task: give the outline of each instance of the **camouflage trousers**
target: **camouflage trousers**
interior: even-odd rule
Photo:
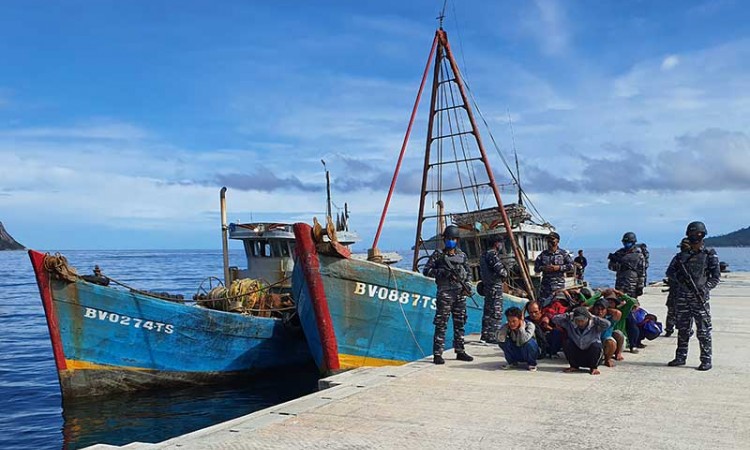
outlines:
[[[464,351],[464,334],[467,315],[466,310],[466,298],[460,294],[460,291],[456,289],[447,289],[438,291],[436,305],[436,312],[434,320],[435,330],[433,342],[433,355],[442,355],[445,347],[445,337],[449,318],[452,314],[453,320],[453,345],[456,352],[459,353]]]
[[[700,358],[701,362],[711,362],[712,356],[712,341],[711,334],[712,328],[710,312],[710,305],[708,302],[704,303],[689,294],[688,296],[680,297],[675,298],[676,326],[678,330],[678,335],[676,355],[676,359],[680,359],[684,360],[687,358],[689,341],[692,334],[693,322],[695,322],[697,332],[696,334],[700,347]]]
[[[667,298],[666,306],[667,308],[667,314],[666,318],[665,331],[674,331],[676,323],[675,299],[676,295],[671,292],[670,292]]]
[[[620,282],[621,283],[616,282],[615,289],[620,291],[629,296],[635,299],[638,297],[637,292],[637,287],[634,283]]]
[[[554,292],[565,287],[565,280],[561,277],[557,278],[553,278],[543,277],[540,285],[539,296],[539,301],[542,306],[547,306],[552,303]]]
[[[503,291],[502,284],[484,288],[488,290],[484,299],[481,339],[485,341],[495,341],[501,324],[503,310]]]

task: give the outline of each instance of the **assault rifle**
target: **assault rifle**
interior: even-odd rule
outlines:
[[[693,293],[701,302],[703,304],[707,303],[703,295],[697,286],[694,280],[688,271],[682,260],[678,256],[677,260],[677,264],[683,279],[681,280]]]
[[[470,284],[461,278],[457,269],[453,264],[447,257],[447,255],[443,252],[443,259],[447,268],[449,272],[452,276],[453,280],[457,282],[461,285],[461,294],[468,297],[473,295],[473,290]]]
[[[622,257],[617,257],[615,253],[610,253],[608,256],[608,260],[609,260],[618,265],[618,271],[620,267],[621,266],[626,269],[632,271],[637,272],[637,270],[631,266],[631,265],[625,262]]]

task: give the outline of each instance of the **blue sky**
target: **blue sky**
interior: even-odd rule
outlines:
[[[309,220],[325,210],[321,157],[331,168],[335,203],[350,203],[353,227],[363,236],[365,249],[374,232],[433,35],[442,1],[340,1],[210,2],[115,1],[62,2],[4,1],[0,10],[0,221],[24,245],[43,249],[132,248],[219,248],[218,188],[227,184],[230,220]],[[704,219],[713,235],[750,225],[750,209],[745,206],[750,187],[750,6],[740,1],[540,1],[449,1],[445,25],[465,76],[502,150],[512,148],[507,114],[511,115],[525,188],[545,218],[556,225],[568,247],[617,246],[623,231],[635,230],[641,240],[660,247],[676,244],[689,220]],[[412,244],[418,198],[408,189],[420,175],[426,118],[422,107],[405,162],[399,195],[394,199],[380,247],[405,248]],[[491,160],[500,183],[508,180],[495,153]]]

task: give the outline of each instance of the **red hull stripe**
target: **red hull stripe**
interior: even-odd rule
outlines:
[[[28,251],[36,277],[37,282],[46,317],[55,359],[58,371],[67,370],[66,362],[61,339],[58,321],[56,316],[51,294],[49,274],[44,267],[44,254],[33,250]]]
[[[301,265],[311,298],[312,305],[321,342],[323,358],[321,370],[335,371],[340,369],[337,341],[320,272],[320,265],[312,235],[312,229],[309,225],[302,223],[297,223],[293,226],[296,242],[297,263]]]

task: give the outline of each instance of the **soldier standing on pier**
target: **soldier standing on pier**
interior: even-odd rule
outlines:
[[[471,295],[469,282],[470,272],[467,255],[458,247],[459,237],[459,227],[450,224],[443,232],[444,250],[437,249],[431,256],[424,269],[424,275],[435,279],[437,286],[437,299],[436,312],[434,320],[435,330],[433,342],[433,363],[438,364],[444,364],[443,353],[445,345],[445,337],[448,319],[452,314],[454,332],[453,345],[458,360],[465,361],[473,361],[472,357],[465,352],[464,345],[464,329],[467,317],[466,306],[466,296]]]
[[[696,322],[697,336],[700,346],[700,357],[701,363],[696,370],[705,371],[712,369],[712,344],[711,333],[712,329],[709,300],[710,290],[716,287],[720,281],[719,260],[715,250],[705,247],[703,241],[707,233],[704,223],[698,221],[689,223],[686,233],[690,245],[688,249],[680,252],[673,258],[667,270],[666,275],[668,279],[677,281],[674,285],[676,290],[674,303],[676,315],[676,325],[678,332],[678,338],[675,359],[669,362],[668,366],[681,366],[686,364],[689,340],[692,333],[693,320]]]
[[[626,232],[623,236],[622,241],[623,247],[619,249],[614,253],[609,254],[609,261],[608,268],[616,273],[615,289],[620,291],[631,297],[636,298],[642,295],[645,282],[645,260],[641,248],[636,245],[637,239],[635,233],[631,232]]]
[[[669,337],[674,333],[676,320],[675,304],[675,300],[678,290],[677,284],[680,282],[675,279],[668,278],[667,281],[669,291],[666,303],[667,311],[665,331],[665,337]],[[681,252],[688,251],[690,247],[690,243],[687,238],[683,238],[679,247]]]
[[[547,237],[547,248],[536,258],[534,266],[535,273],[542,273],[542,277],[539,295],[539,300],[543,307],[551,303],[554,292],[565,287],[565,281],[564,277],[565,273],[573,270],[573,262],[571,256],[565,251],[559,248],[560,235],[556,232],[551,232]]]
[[[500,253],[502,246],[502,236],[498,235],[491,235],[488,241],[489,248],[483,253],[480,259],[480,273],[483,286],[484,298],[484,304],[482,322],[481,340],[490,343],[498,343],[497,338],[497,333],[499,330],[503,312],[503,282],[508,276],[508,271],[501,259]]]

